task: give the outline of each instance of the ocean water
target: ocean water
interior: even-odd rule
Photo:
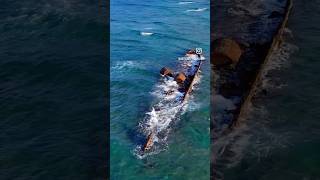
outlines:
[[[286,31],[284,42],[280,48],[274,52],[271,60],[266,66],[264,70],[264,75],[260,88],[251,105],[249,116],[240,126],[228,136],[223,138],[223,142],[214,143],[212,148],[222,148],[229,156],[217,157],[219,164],[214,168],[217,173],[216,179],[273,179],[277,180],[284,179],[320,179],[320,157],[319,153],[320,149],[319,138],[320,129],[319,116],[319,90],[320,88],[318,71],[320,64],[317,60],[320,56],[319,34],[320,30],[319,23],[320,10],[318,1],[293,1],[293,8]],[[261,8],[265,8],[271,5],[275,6],[283,1],[264,2],[260,1],[251,2],[256,8],[248,5],[246,1],[233,1],[243,6],[248,7],[248,12],[256,12]],[[224,1],[215,5],[226,8],[230,6],[230,1]],[[258,93],[263,90],[264,93]]]
[[[210,174],[209,149],[210,141],[209,136],[210,94],[210,72],[209,61],[210,25],[209,16],[210,12],[209,1],[205,0],[191,1],[161,1],[149,0],[145,1],[121,0],[111,0],[111,62],[110,68],[111,74],[111,92],[110,153],[111,179],[208,179]],[[165,66],[175,69],[180,63],[177,58],[183,56],[187,49],[199,47],[203,48],[204,56],[208,59],[203,63],[201,77],[184,110],[173,117],[168,117],[167,122],[172,121],[167,128],[164,145],[150,153],[140,157],[136,150],[145,140],[139,125],[152,110],[152,106],[157,103],[160,80],[159,72],[161,68]],[[167,114],[176,113],[168,109]]]
[[[106,92],[106,78],[108,65],[107,48],[107,30],[106,5],[91,1],[80,0],[58,1],[54,0],[38,1],[33,0],[25,1],[15,1],[5,0],[1,2],[0,12],[1,16],[0,31],[1,44],[0,49],[1,68],[0,101],[0,180],[9,180],[78,179],[105,179],[107,168],[107,147]]]

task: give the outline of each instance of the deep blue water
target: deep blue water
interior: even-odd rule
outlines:
[[[209,173],[209,105],[210,87],[209,46],[210,40],[209,1],[201,0],[188,3],[177,1],[161,1],[149,0],[145,1],[121,0],[111,0],[111,7],[111,109],[110,134],[111,144],[110,148],[111,162],[111,179],[209,179]],[[156,101],[151,92],[155,91],[160,78],[159,71],[164,66],[175,68],[179,62],[177,58],[183,56],[186,50],[197,47],[203,48],[207,60],[203,66],[201,79],[189,102],[187,110],[175,119],[167,138],[167,146],[160,152],[141,158],[137,157],[134,151],[139,143],[138,125],[144,118]]]
[[[59,179],[105,179],[107,170],[106,149],[107,143],[106,96],[107,64],[108,60],[107,53],[107,19],[103,17],[105,10],[99,11],[99,4],[95,1],[80,0],[58,1],[54,0],[42,1],[19,1],[5,0],[0,3],[0,41],[0,75],[1,79],[0,88],[0,180],[24,179],[28,180]]]

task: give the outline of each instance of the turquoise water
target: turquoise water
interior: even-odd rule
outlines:
[[[228,179],[248,179],[252,180],[263,179],[272,179],[276,180],[289,179],[296,180],[307,179],[311,180],[320,179],[320,146],[319,99],[320,79],[318,71],[320,67],[319,60],[320,56],[319,52],[320,48],[319,35],[320,30],[319,25],[320,10],[318,1],[293,1],[294,5],[292,13],[289,20],[285,41],[279,50],[275,52],[270,63],[268,63],[265,69],[265,75],[260,90],[264,89],[266,93],[258,93],[250,110],[250,116],[243,123],[241,127],[236,130],[228,137],[224,139],[224,143],[228,156],[220,157],[217,169],[220,178]],[[214,147],[219,148],[221,145],[216,144]]]
[[[209,48],[210,37],[209,6],[210,1],[202,0],[190,2],[170,1],[159,1],[151,0],[147,1],[119,0],[112,0],[111,5],[111,91],[110,151],[111,179],[208,179],[210,170],[209,153],[210,142],[209,137],[209,98],[210,94]],[[143,141],[138,125],[146,117],[146,113],[150,111],[152,106],[157,101],[152,92],[156,92],[159,81],[159,71],[164,65],[174,69],[179,63],[177,58],[183,56],[188,48],[203,47],[207,60],[203,65],[200,81],[196,87],[185,111],[177,114],[170,126],[170,131],[167,135],[166,146],[142,158],[136,155],[135,150]]]

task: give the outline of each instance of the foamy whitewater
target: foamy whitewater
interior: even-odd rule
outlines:
[[[140,34],[143,36],[150,36],[154,34],[155,33],[149,32],[141,32]]]
[[[215,139],[213,151],[213,154],[218,154],[211,159],[219,167],[231,168],[240,164],[245,154],[246,149],[250,144],[250,139],[257,133],[261,132],[261,131],[273,140],[272,142],[268,141],[268,143],[258,145],[256,152],[250,152],[262,158],[267,155],[272,149],[270,148],[276,148],[280,146],[285,146],[286,142],[284,138],[267,131],[266,123],[262,117],[267,116],[269,113],[267,109],[259,102],[250,102],[247,111],[246,121],[244,121],[239,125],[230,133],[224,136],[222,136],[217,133],[216,136],[221,136],[221,137]],[[262,69],[262,78],[255,88],[256,88],[255,98],[261,98],[261,91],[265,90],[270,93],[272,91],[278,91],[285,85],[283,81],[276,78],[276,73],[284,69],[290,64],[289,59],[292,54],[298,50],[298,47],[290,43],[288,39],[292,38],[291,30],[286,29],[284,36],[285,36],[284,41],[278,48],[273,50],[270,58]],[[237,100],[230,98],[225,98],[218,94],[214,93],[213,100],[214,98],[214,104],[219,104],[216,107],[214,116],[215,120],[222,119],[225,114],[221,113],[225,110],[234,110]],[[214,169],[215,174],[217,175],[217,179],[222,179],[223,173],[219,169]],[[227,156],[223,155],[230,152],[232,155]],[[259,119],[255,119],[259,113]],[[218,78],[216,76],[215,82]]]
[[[189,1],[181,1],[183,2],[179,2],[178,4],[183,5],[187,4],[191,4],[195,2]]]
[[[207,8],[198,8],[196,9],[191,9],[185,11],[187,12],[201,12],[207,10]]]
[[[141,151],[143,145],[139,145],[135,148],[134,153],[137,157],[141,159],[147,156],[159,153],[167,148],[167,139],[171,129],[171,125],[179,121],[179,115],[183,114],[187,109],[188,101],[183,101],[184,96],[185,94],[179,91],[179,86],[174,79],[174,78],[166,76],[161,76],[160,82],[156,85],[154,89],[151,93],[156,99],[157,103],[152,106],[150,111],[146,113],[145,117],[138,125],[140,130],[142,134],[146,137],[151,133],[153,133],[153,145],[151,151],[145,152]],[[184,70],[185,75],[190,75],[194,74],[197,70],[195,66],[200,62],[198,61],[206,59],[202,56],[199,58],[194,55],[188,56],[190,60],[179,61],[179,69]],[[194,83],[191,88],[194,90],[194,85],[198,84],[201,76],[197,75],[194,80]]]

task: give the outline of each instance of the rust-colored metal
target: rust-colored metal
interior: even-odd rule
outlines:
[[[173,75],[173,71],[170,69],[166,67],[164,67],[160,70],[160,74],[166,76],[167,75],[172,77]]]
[[[218,39],[213,42],[213,51],[211,59],[211,63],[218,66],[222,65],[237,64],[242,54],[242,52],[241,48],[237,42],[231,39],[227,38],[221,38],[223,39]]]
[[[146,142],[143,147],[142,150],[144,152],[148,150],[152,147],[153,144],[153,140],[154,132],[151,132],[148,136],[146,140]]]
[[[186,77],[184,73],[181,72],[179,73],[175,76],[175,81],[178,83],[183,83],[186,79]]]
[[[194,74],[190,79],[191,82],[190,82],[189,86],[188,86],[183,98],[181,102],[182,103],[186,102],[186,101],[189,97],[190,94],[192,90],[193,85],[195,84],[196,80],[195,80],[198,75],[200,72],[200,68],[202,64],[202,60],[199,59],[199,64],[196,66],[197,68]],[[153,143],[153,136],[155,135],[153,130],[147,137],[147,138],[143,147],[142,150],[144,152],[148,150],[152,147]]]

